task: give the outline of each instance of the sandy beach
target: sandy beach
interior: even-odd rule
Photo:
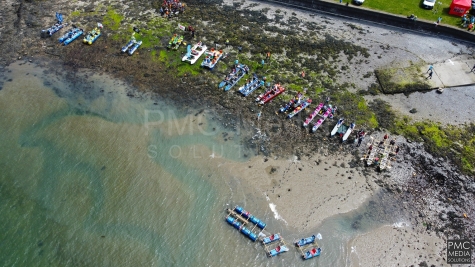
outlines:
[[[364,266],[449,266],[444,258],[439,255],[445,255],[445,241],[436,236],[432,233],[427,233],[419,229],[415,229],[409,225],[401,224],[400,225],[384,226],[351,240],[348,245],[350,253],[351,265],[355,267]],[[427,265],[423,265],[424,261]]]

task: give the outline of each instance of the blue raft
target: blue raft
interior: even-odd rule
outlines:
[[[274,234],[268,237],[265,237],[262,241],[262,243],[266,245],[279,240],[281,239],[280,234]]]
[[[314,235],[310,236],[312,237],[308,237],[294,242],[294,244],[298,247],[299,247],[312,243],[316,242],[315,241],[316,236]]]
[[[306,252],[303,256],[304,260],[305,260],[315,257],[320,256],[321,252],[321,248],[314,248]]]

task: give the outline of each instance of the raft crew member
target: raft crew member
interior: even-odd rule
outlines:
[[[226,39],[225,44],[227,48],[229,45],[229,39]]]

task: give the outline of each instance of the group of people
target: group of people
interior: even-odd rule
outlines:
[[[183,13],[185,9],[186,4],[179,1],[181,0],[164,0],[164,1],[160,9],[160,12],[161,16],[167,17],[170,18],[173,14],[177,14],[181,12]]]
[[[475,16],[470,16],[470,17],[466,14],[464,14],[462,18],[462,22],[461,23],[462,27],[467,28],[468,31],[475,30],[474,28],[475,20]]]

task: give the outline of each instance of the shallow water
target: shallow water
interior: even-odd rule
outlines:
[[[6,266],[292,266],[343,266],[348,264],[346,243],[355,236],[382,225],[400,221],[404,218],[385,193],[378,194],[364,206],[352,212],[327,219],[315,232],[320,232],[324,238],[319,242],[324,252],[320,258],[303,262],[295,248],[277,258],[267,259],[261,245],[250,242],[224,221],[225,208],[240,204],[267,223],[269,231],[282,233],[290,246],[293,240],[302,237],[282,222],[275,220],[265,196],[246,185],[215,160],[246,161],[254,154],[245,148],[237,133],[227,131],[214,121],[212,111],[180,110],[163,100],[153,100],[149,97],[132,98],[125,95],[129,88],[120,81],[88,72],[66,73],[55,73],[31,64],[15,63],[0,75],[2,86],[0,93],[0,197],[0,231],[5,235],[0,241],[0,261]]]

